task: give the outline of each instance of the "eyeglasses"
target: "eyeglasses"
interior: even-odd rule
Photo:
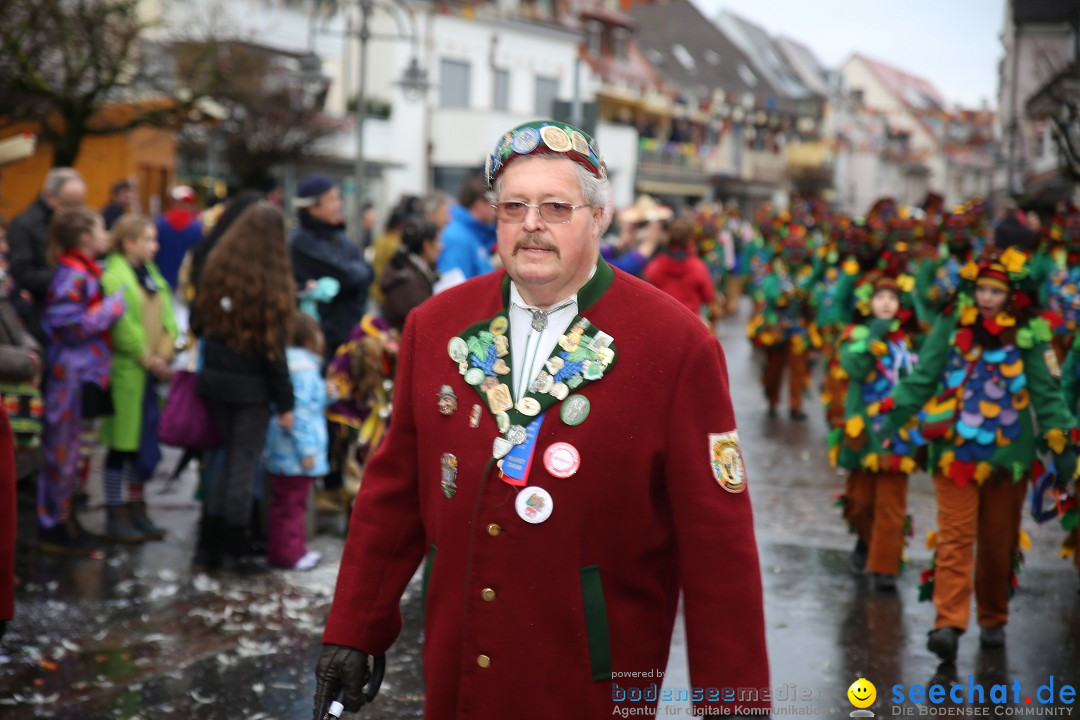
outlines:
[[[506,223],[516,224],[523,223],[530,208],[537,208],[541,218],[545,223],[556,224],[565,224],[572,220],[574,211],[588,205],[574,205],[569,203],[552,201],[535,205],[514,201],[505,201],[491,205],[495,210],[498,221]]]

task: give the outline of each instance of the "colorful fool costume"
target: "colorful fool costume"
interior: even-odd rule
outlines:
[[[762,379],[770,416],[775,416],[785,372],[788,380],[790,417],[797,420],[806,418],[802,408],[803,395],[809,381],[809,354],[822,345],[817,329],[813,293],[818,277],[811,260],[805,227],[793,223],[783,227],[777,238],[779,246],[768,264],[768,268],[757,287],[756,296],[759,309],[749,321],[747,332],[754,344],[764,350],[765,357]]]
[[[916,271],[917,305],[920,320],[926,323],[934,322],[961,282],[960,270],[975,258],[978,250],[972,227],[972,219],[962,207],[957,207],[943,219],[941,233],[942,241],[939,245],[936,256],[928,256],[919,261]]]
[[[903,425],[922,408],[919,432],[930,442],[929,467],[933,474],[938,510],[937,549],[933,568],[928,573],[937,618],[927,646],[944,660],[954,661],[959,637],[968,627],[971,596],[974,588],[982,645],[1002,646],[1020,534],[1020,520],[1029,479],[1043,472],[1036,452],[1051,449],[1058,468],[1075,468],[1075,454],[1065,441],[1074,423],[1053,373],[1058,364],[1049,343],[1050,323],[1033,313],[1031,291],[1025,288],[1026,256],[1012,248],[993,261],[963,266],[958,291],[921,347],[918,367],[899,383],[887,404],[891,428]],[[974,300],[982,285],[1001,292],[1007,300],[997,316],[984,318]]]
[[[43,542],[69,545],[76,528],[69,522],[72,496],[78,486],[84,423],[102,411],[109,380],[112,351],[107,332],[126,310],[121,292],[104,297],[100,280],[102,272],[97,263],[79,250],[70,250],[61,255],[46,297],[42,324],[48,339],[48,374],[45,380],[46,423],[43,438],[44,466],[39,480],[38,499],[38,522]]]
[[[1077,485],[1074,478],[1070,488],[1065,488],[1065,492],[1059,494],[1056,503],[1061,524],[1066,533],[1066,537],[1061,546],[1062,557],[1071,557],[1075,568],[1080,572],[1080,512],[1077,500]],[[1077,336],[1067,356],[1063,369],[1062,382],[1067,404],[1080,424],[1080,336]]]
[[[760,581],[748,495],[720,344],[669,296],[597,259],[598,207],[566,229],[590,249],[576,261],[593,276],[547,310],[529,306],[509,274],[499,271],[441,293],[410,314],[402,338],[393,417],[385,442],[365,470],[324,639],[316,711],[334,688],[334,669],[352,647],[375,655],[386,651],[400,629],[399,597],[426,554],[425,718],[509,717],[534,720],[570,715],[594,718],[613,714],[620,694],[651,684],[612,673],[665,664],[680,590],[685,599],[690,677],[696,687],[768,687]],[[506,135],[488,165],[491,178],[509,163],[531,162],[536,175],[509,170],[499,179],[528,189],[527,199],[551,195],[551,174],[573,175],[563,160],[516,159],[533,152],[566,155],[602,181],[604,173],[593,143],[576,128],[551,122],[525,125]],[[500,223],[499,242],[505,260],[517,231]],[[697,709],[737,711],[733,702],[706,698]],[[521,699],[521,678],[530,686],[560,688]],[[677,357],[658,351],[658,337],[682,349]],[[768,706],[764,700],[739,704],[756,714]],[[540,210],[530,206],[525,216],[535,223]],[[571,238],[538,224],[561,242]],[[632,437],[634,443],[612,443],[611,437]],[[553,339],[552,351],[537,349]]]
[[[886,421],[880,408],[899,380],[911,373],[917,360],[914,350],[918,345],[918,330],[909,295],[915,282],[910,275],[868,277],[858,288],[860,314],[867,320],[849,325],[841,340],[840,361],[850,381],[846,397],[845,423],[840,437],[830,453],[835,453],[837,465],[849,470],[844,503],[844,517],[859,539],[852,557],[852,569],[858,572],[864,568],[873,574],[876,588],[884,590],[895,590],[895,577],[900,571],[907,522],[906,505],[908,476],[916,467],[914,455],[921,440],[911,423],[896,432],[885,433]],[[894,319],[878,318],[871,311],[870,306],[878,293],[891,293],[896,300],[897,311]]]

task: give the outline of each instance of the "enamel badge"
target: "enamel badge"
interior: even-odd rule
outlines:
[[[740,493],[746,490],[746,474],[739,444],[737,431],[733,431],[720,434],[708,434],[710,464],[714,477],[723,489],[732,493]]]
[[[444,494],[449,500],[456,494],[457,488],[458,460],[455,455],[449,453],[445,453],[440,457],[441,473],[441,487]]]

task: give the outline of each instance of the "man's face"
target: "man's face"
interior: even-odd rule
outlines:
[[[582,207],[573,212],[571,220],[563,224],[548,224],[541,218],[537,208],[528,208],[524,221],[516,224],[499,222],[497,226],[497,250],[503,264],[527,302],[542,307],[549,306],[575,292],[585,283],[598,259],[601,209]],[[512,201],[535,205],[546,202],[560,202],[581,206],[584,202],[577,173],[572,160],[567,159],[527,158],[519,158],[503,172],[498,202]]]
[[[56,211],[76,208],[85,204],[86,186],[82,180],[78,179],[71,179],[63,184],[55,196],[47,195],[47,203]]]
[[[308,210],[312,217],[326,224],[335,225],[339,224],[343,221],[342,210],[343,205],[340,193],[339,188],[333,187],[319,197],[319,202]]]
[[[135,192],[134,188],[127,188],[118,192],[115,197],[116,202],[120,205],[126,208],[132,208],[135,200]]]

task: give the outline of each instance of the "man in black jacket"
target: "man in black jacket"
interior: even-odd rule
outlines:
[[[293,203],[298,208],[299,226],[294,232],[290,241],[291,258],[298,289],[302,294],[321,278],[330,277],[340,282],[340,289],[334,298],[317,306],[326,342],[326,357],[332,358],[337,348],[348,340],[351,330],[362,319],[369,286],[373,276],[372,268],[363,258],[357,245],[349,241],[345,233],[340,192],[334,181],[327,177],[315,174],[304,177],[297,185],[297,198]]]
[[[49,266],[46,256],[49,226],[53,215],[56,211],[81,206],[85,203],[86,186],[81,174],[69,167],[51,169],[45,179],[42,192],[35,202],[13,220],[9,233],[9,261],[11,273],[17,287],[27,301],[23,315],[28,329],[43,346],[46,340],[40,321],[41,308],[53,275],[53,269]]]

